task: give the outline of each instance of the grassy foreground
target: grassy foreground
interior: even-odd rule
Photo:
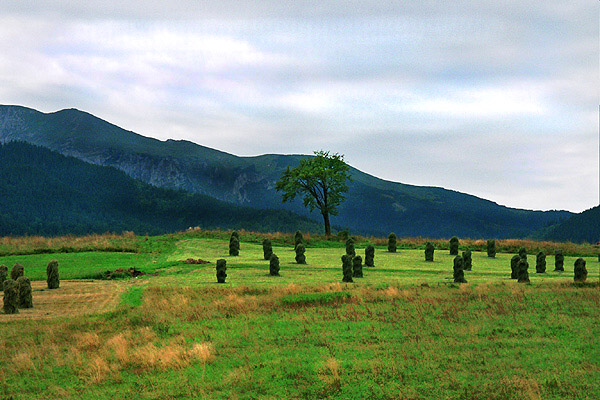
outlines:
[[[33,310],[21,310],[20,319],[0,314],[0,396],[17,399],[73,398],[98,399],[128,398],[161,399],[192,398],[215,399],[440,399],[573,399],[600,398],[600,297],[597,258],[587,257],[588,285],[572,284],[574,257],[565,257],[565,273],[554,273],[553,257],[548,257],[547,274],[535,274],[535,257],[530,257],[531,284],[524,285],[508,279],[510,254],[500,253],[494,260],[479,252],[473,252],[473,271],[465,273],[468,284],[452,284],[452,257],[445,251],[437,250],[434,263],[425,263],[422,249],[400,249],[397,254],[388,254],[380,244],[376,249],[375,268],[364,268],[365,277],[352,284],[341,284],[342,243],[307,249],[307,266],[296,265],[291,246],[273,246],[281,262],[281,277],[270,277],[260,244],[242,241],[240,257],[227,257],[228,242],[218,237],[181,235],[135,240],[135,252],[88,251],[48,254],[13,255],[0,258],[0,264],[22,263],[28,276],[43,280],[46,260],[59,258],[62,279],[87,277],[104,270],[131,267],[159,274],[102,286],[107,291],[122,290],[120,305],[88,314],[71,313],[67,302],[36,303],[36,298],[62,295],[63,288],[53,291],[34,290],[34,305],[38,312],[46,307],[64,310],[64,318],[22,318]],[[215,259],[227,258],[227,284],[215,284]],[[180,262],[188,258],[209,260],[209,265],[190,265]],[[358,254],[364,254],[364,246],[357,246]]]

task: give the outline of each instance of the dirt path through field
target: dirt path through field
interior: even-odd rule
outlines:
[[[128,285],[125,281],[71,281],[65,280],[60,282],[60,289],[49,290],[45,281],[36,281],[32,282],[34,309],[20,309],[19,314],[7,315],[0,312],[0,322],[4,322],[19,319],[38,319],[53,318],[65,316],[86,314],[114,309],[119,302],[122,294]]]

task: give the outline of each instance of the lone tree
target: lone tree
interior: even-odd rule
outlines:
[[[326,236],[332,235],[329,215],[338,215],[337,208],[346,197],[342,194],[348,191],[347,181],[350,180],[349,167],[343,160],[343,155],[329,153],[321,150],[314,153],[316,157],[302,159],[296,168],[287,167],[281,178],[276,184],[276,190],[283,192],[283,202],[291,201],[298,195],[303,195],[303,205],[313,211],[316,207],[323,216]]]
[[[563,251],[560,249],[556,251],[555,258],[555,270],[553,271],[564,271],[564,258]]]
[[[587,278],[588,272],[586,268],[586,262],[583,258],[579,258],[575,261],[574,268],[574,281],[577,282],[585,282]]]
[[[434,250],[435,250],[434,246],[431,242],[427,242],[425,246],[425,260],[428,261],[433,261],[434,257]]]
[[[491,239],[487,240],[487,253],[488,257],[495,258],[496,252],[496,244],[495,239]]]
[[[341,257],[342,262],[343,276],[343,282],[353,282],[353,267],[352,256],[345,254]]]
[[[374,246],[370,245],[367,245],[365,249],[365,266],[370,267],[374,267],[374,261],[375,251]]]
[[[397,236],[393,232],[389,234],[388,239],[388,252],[390,252],[395,253],[397,249]]]
[[[546,269],[546,256],[544,252],[543,251],[539,251],[536,256],[536,273],[545,273]]]
[[[3,305],[3,309],[6,314],[15,314],[19,312],[18,309],[19,293],[18,286],[16,281],[11,279],[7,279],[4,283],[4,295],[3,299],[4,303]]]
[[[450,239],[449,243],[450,247],[450,255],[458,255],[459,247],[459,239],[455,236],[454,236]]]
[[[8,275],[8,268],[4,265],[0,265],[0,291],[4,291],[3,290],[4,281],[7,279]]]
[[[276,254],[272,254],[269,261],[270,261],[269,270],[271,276],[280,276],[279,272],[280,270],[279,259],[277,255]]]
[[[53,260],[48,263],[47,268],[47,285],[49,289],[58,289],[60,284],[59,275],[58,265],[58,261],[54,260]]]
[[[266,260],[270,260],[270,258],[273,253],[272,244],[270,240],[265,238],[262,243],[263,248],[264,258]]]
[[[225,283],[226,277],[227,277],[226,270],[226,260],[224,259],[218,259],[216,265],[216,272],[217,282],[220,283]]]
[[[295,250],[296,254],[295,259],[298,264],[306,264],[305,249],[305,248],[304,244],[300,243],[296,246]]]

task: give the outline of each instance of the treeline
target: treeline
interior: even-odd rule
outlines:
[[[83,234],[109,232],[133,231],[139,234],[158,234],[183,230],[191,226],[204,228],[243,229],[258,231],[293,231],[299,228],[314,232],[321,229],[319,223],[288,211],[256,209],[232,205],[210,197],[181,191],[158,188],[134,179],[113,168],[92,165],[71,157],[67,157],[43,148],[23,143],[11,142],[0,146],[0,235],[42,235]]]

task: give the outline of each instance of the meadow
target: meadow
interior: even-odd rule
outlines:
[[[364,278],[355,278],[353,283],[342,283],[341,255],[345,252],[344,243],[307,235],[307,265],[295,264],[291,235],[270,234],[281,268],[279,277],[269,276],[268,261],[263,260],[260,234],[243,232],[239,257],[228,257],[228,233],[198,231],[155,237],[137,237],[133,234],[76,238],[6,238],[0,241],[0,263],[10,267],[18,261],[34,283],[34,307],[15,316],[0,314],[0,397],[18,399],[109,399],[120,398],[167,399],[195,398],[212,399],[565,399],[600,398],[600,297],[597,246],[528,242],[531,284],[520,284],[509,278],[511,252],[503,252],[490,259],[483,251],[473,251],[473,271],[465,271],[466,285],[452,283],[452,259],[443,240],[436,242],[435,262],[424,262],[423,239],[402,239],[397,253],[387,253],[384,239],[358,238],[357,253],[363,255],[366,242],[376,245],[375,268],[363,268]],[[547,274],[535,274],[535,253],[539,247],[565,249],[565,273],[554,272],[553,256],[547,256]],[[97,279],[103,271],[134,267],[154,275],[112,281]],[[52,259],[59,260],[62,288],[50,291],[44,287],[46,263]],[[580,255],[585,255],[589,276],[586,284],[573,284],[573,262]],[[216,284],[215,263],[219,257],[227,260],[227,283]],[[500,250],[524,244],[498,241]],[[185,264],[187,258],[207,260],[210,264]],[[471,249],[482,250],[475,241],[464,241]]]

